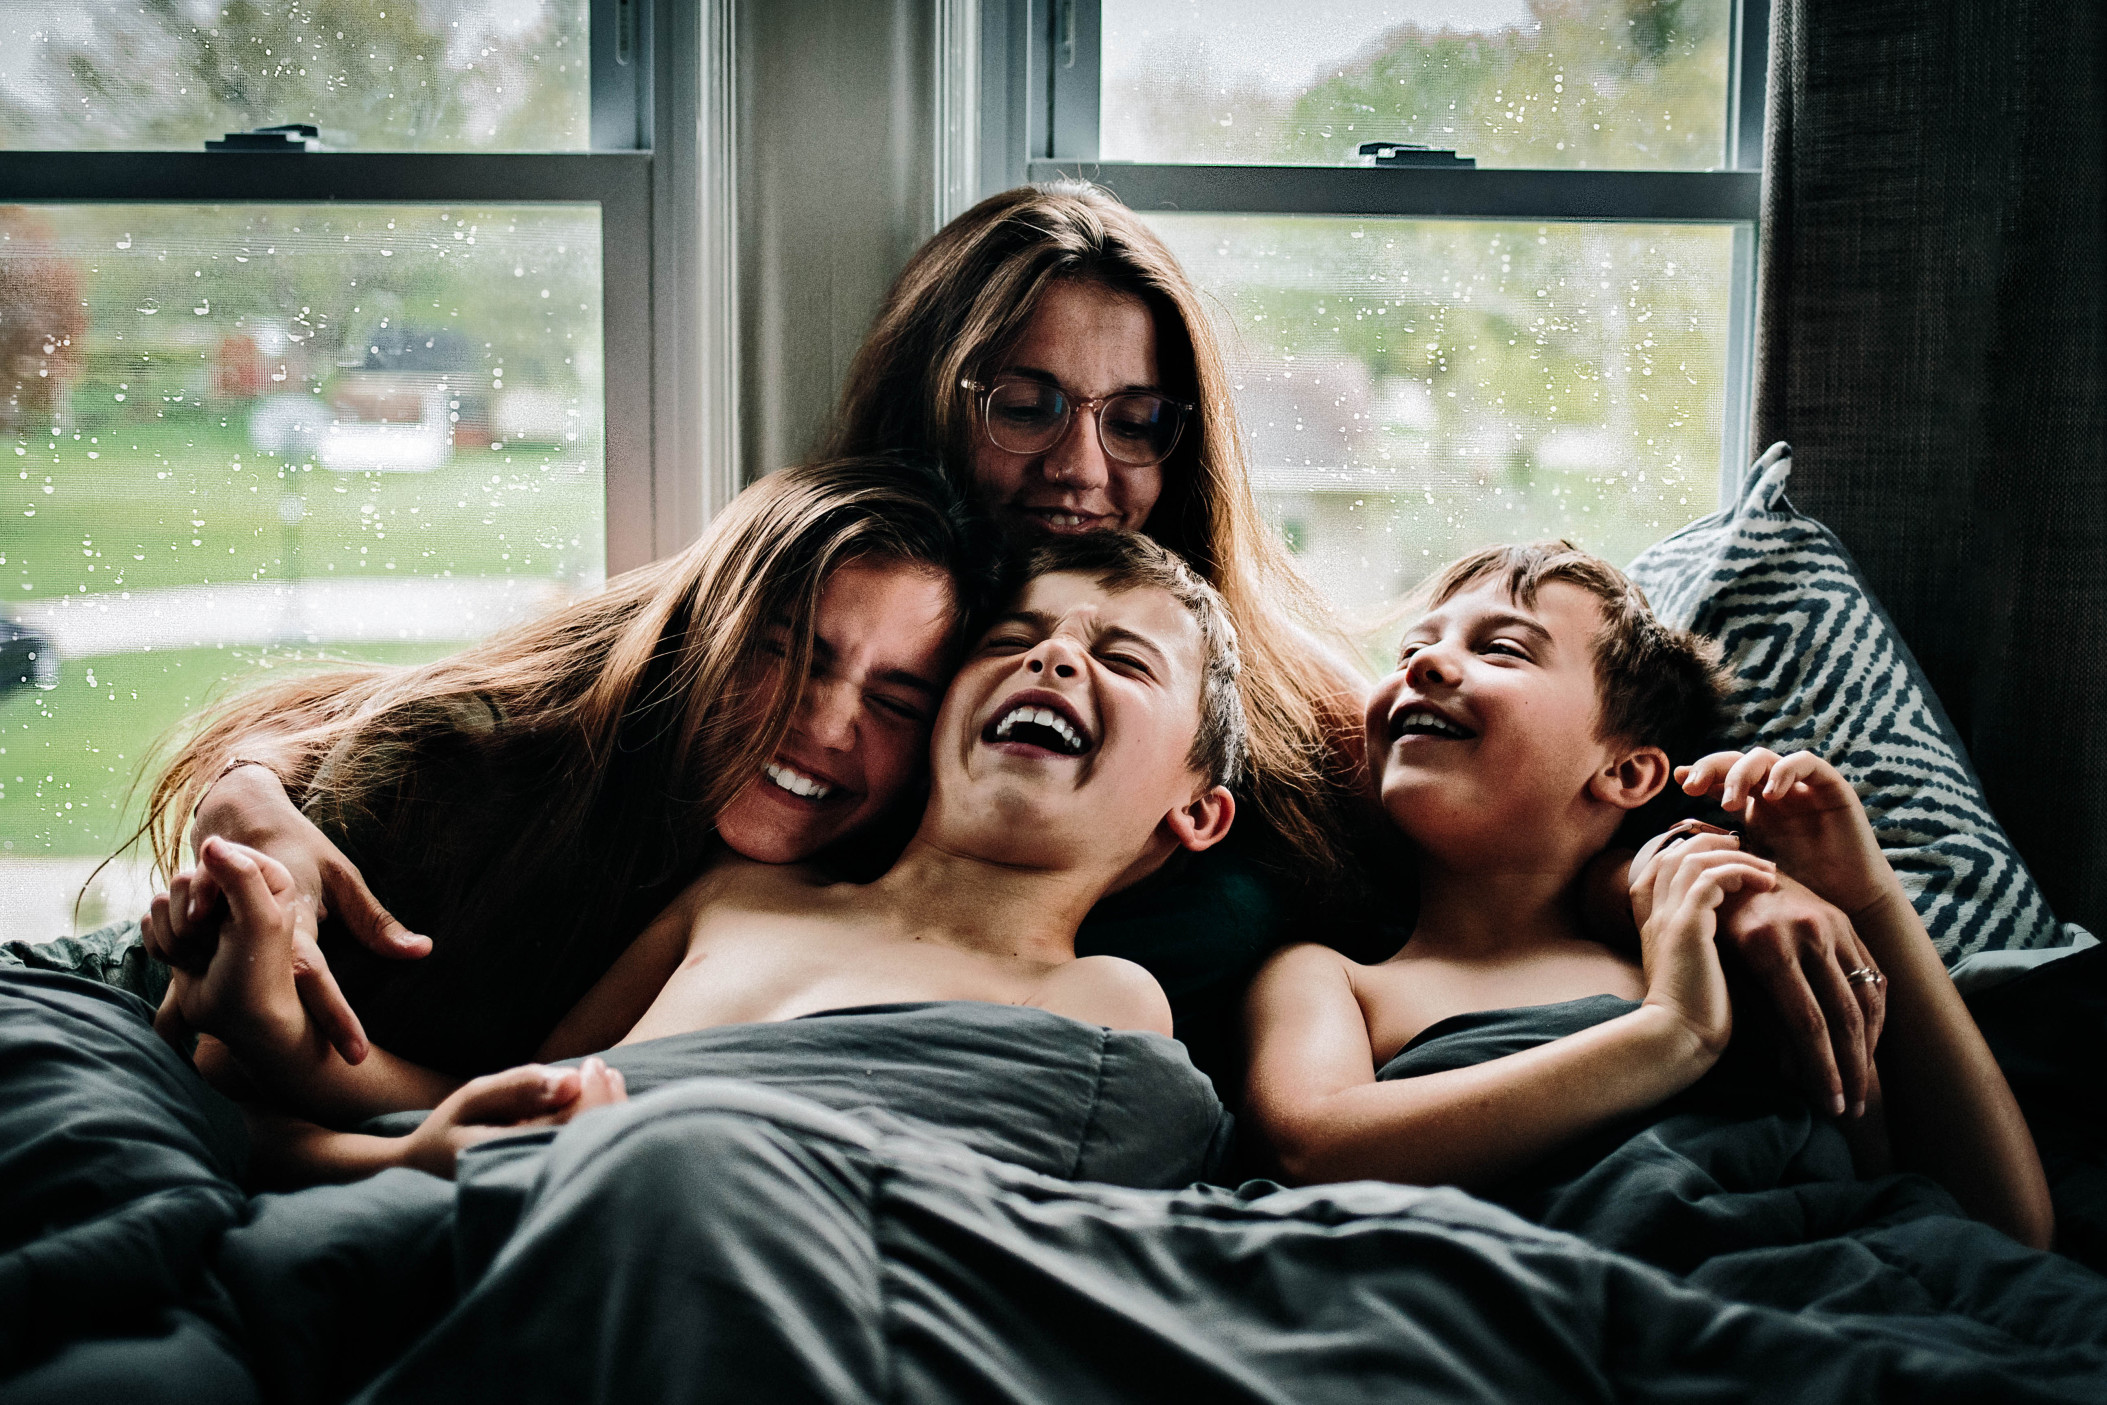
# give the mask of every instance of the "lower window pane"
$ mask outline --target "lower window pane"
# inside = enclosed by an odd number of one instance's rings
[[[0,920],[11,937],[62,935],[81,881],[138,823],[132,783],[148,746],[187,713],[262,669],[311,666],[320,659],[426,660],[604,579],[600,229],[597,206],[100,206],[0,207],[0,617]],[[144,856],[106,870],[79,909],[80,928],[143,911]]]
[[[1147,217],[1217,306],[1259,499],[1310,577],[1351,618],[1367,618],[1451,558],[1486,544],[1564,536],[1621,564],[1669,530],[1716,508],[1722,442],[1733,234],[1732,227],[1155,214]]]

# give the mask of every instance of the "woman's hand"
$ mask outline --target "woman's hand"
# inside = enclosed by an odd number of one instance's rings
[[[1739,959],[1741,971],[1768,994],[1782,1050],[1797,1070],[1811,1103],[1837,1115],[1866,1106],[1874,1082],[1874,1056],[1886,1019],[1886,983],[1863,976],[1879,967],[1845,913],[1781,871],[1774,888],[1736,893],[1719,908],[1717,943]],[[1651,905],[1651,885],[1632,884],[1629,893],[1635,921],[1643,924]],[[1680,833],[1727,833],[1693,818],[1674,825],[1650,849]]]
[[[289,872],[271,856],[213,837],[202,844],[200,868],[175,875],[169,892],[155,897],[148,921],[165,927],[170,907],[191,901],[199,885],[207,883],[226,899],[227,915],[202,965],[172,966],[171,981],[155,1025],[172,1042],[187,1031],[202,1031],[224,1042],[239,1060],[269,1061],[299,1050],[309,1039],[309,1024],[297,993],[292,953],[295,911],[300,901]]]
[[[1719,941],[1739,957],[1742,970],[1769,993],[1784,1047],[1812,1104],[1835,1115],[1861,1115],[1871,1096],[1875,1080],[1874,1057],[1886,1019],[1887,983],[1866,977],[1880,968],[1846,914],[1782,871],[1774,890],[1738,894],[1721,908]]]
[[[258,763],[229,770],[208,792],[198,809],[192,837],[199,850],[214,835],[269,856],[291,877],[294,920],[288,940],[294,986],[319,1031],[349,1064],[358,1064],[369,1051],[362,1027],[335,981],[316,943],[319,923],[333,913],[365,947],[385,957],[413,960],[430,952],[430,939],[410,932],[378,902],[357,869],[328,838],[294,806],[273,772]],[[165,904],[159,897],[141,926],[147,951],[173,968],[201,973],[211,958],[221,917],[221,888],[207,867],[178,892],[173,884]]]
[[[1786,872],[1852,917],[1896,896],[1900,890],[1854,789],[1829,762],[1809,751],[1781,755],[1760,747],[1744,753],[1718,752],[1675,772],[1685,792],[1697,798],[1716,794],[1722,810],[1743,816],[1750,838],[1778,862]]]
[[[473,1079],[442,1101],[418,1129],[402,1140],[401,1163],[451,1180],[461,1151],[483,1141],[533,1127],[560,1125],[591,1108],[628,1101],[622,1074],[594,1055],[575,1068],[527,1065]]]
[[[1735,835],[1714,833],[1670,833],[1649,842],[1631,865],[1636,908],[1642,887],[1646,913],[1640,935],[1647,990],[1644,1004],[1666,1008],[1689,1030],[1704,1053],[1715,1058],[1725,1047],[1732,1030],[1732,1010],[1715,943],[1719,909],[1729,893],[1770,890],[1777,882],[1776,868],[1771,862],[1743,852]]]

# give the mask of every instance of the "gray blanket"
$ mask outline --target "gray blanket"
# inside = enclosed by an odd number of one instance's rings
[[[61,973],[0,967],[0,1377],[10,1399],[240,1399],[252,1376],[268,1399],[332,1400],[373,1375],[444,1311],[505,1243],[539,1186],[553,1132],[507,1138],[476,1153],[457,1187],[408,1170],[354,1185],[247,1198],[239,1185],[247,1150],[239,1113],[151,1031],[148,1006],[132,994]],[[1054,1176],[1137,1186],[1175,1186],[1214,1174],[1231,1125],[1211,1087],[1170,1039],[1107,1031],[1033,1009],[960,1003],[849,1010],[775,1025],[725,1027],[610,1051],[637,1094],[702,1078],[729,1087],[779,1090],[798,1105],[886,1135],[911,1135]]]
[[[1154,1191],[1065,1183],[911,1131],[889,1131],[776,1090],[693,1079],[582,1120],[530,1155],[501,1148],[470,1153],[463,1187],[505,1181],[518,1206],[506,1233],[472,1264],[462,1301],[359,1398],[364,1402],[579,1401],[1253,1402],[1412,1401],[2098,1401],[2107,1385],[2100,1293],[2049,1304],[2023,1275],[2048,1259],[2006,1243],[1982,1265],[1985,1280],[2017,1280],[2013,1311],[2044,1314],[2026,1333],[1927,1332],[1905,1342],[1856,1317],[1745,1305],[1459,1193],[1362,1182],[1328,1188]]]
[[[1723,1292],[1455,1192],[1363,1183],[1295,1191],[1161,1188],[1206,1162],[1220,1119],[1173,1045],[1001,1006],[900,1006],[691,1037],[627,1054],[640,1096],[559,1130],[492,1142],[465,1155],[458,1187],[405,1171],[346,1187],[242,1200],[233,1190],[240,1149],[210,1095],[149,1033],[140,1003],[61,976],[0,972],[0,1288],[19,1312],[57,1285],[75,1306],[7,1339],[0,1386],[9,1400],[281,1400],[936,1401],[1792,1400],[2091,1400],[2107,1397],[2107,1299],[2071,1280],[2066,1303],[2045,1303],[2030,1278],[2043,1259],[2008,1244],[1967,1250],[1985,1293],[2015,1284],[2030,1330],[1887,1332],[1866,1312],[1794,1312]],[[203,1194],[196,1217],[144,1212],[164,1189]],[[122,1310],[96,1302],[93,1287],[121,1269]],[[1124,1169],[1133,1185],[1065,1180]],[[126,1223],[114,1246],[88,1231]],[[95,1111],[115,1094],[122,1118]]]

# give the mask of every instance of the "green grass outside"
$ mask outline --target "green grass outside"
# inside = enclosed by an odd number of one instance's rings
[[[203,648],[67,659],[59,686],[49,691],[20,689],[0,697],[0,872],[9,857],[105,856],[138,824],[145,787],[130,793],[142,761],[153,745],[199,707],[272,670],[315,666],[322,656],[315,650]],[[334,650],[329,657],[412,664],[444,655],[455,645],[379,645]]]
[[[94,431],[0,435],[0,607],[62,594],[337,575],[595,576],[604,563],[602,478],[596,455],[552,449],[464,449],[431,473],[340,473],[255,452],[238,416],[110,424]]]
[[[0,434],[0,612],[58,596],[315,577],[494,576],[597,578],[604,569],[604,510],[598,457],[571,450],[466,449],[429,474],[340,474],[255,453],[238,415],[172,422],[112,423],[81,432]],[[204,648],[64,659],[59,687],[49,692],[21,689],[0,696],[0,867],[9,857],[104,855],[136,825],[138,796],[125,800],[150,745],[236,679],[316,660],[315,649]],[[452,644],[328,646],[331,657],[411,663],[443,655]],[[301,511],[285,511],[296,493]]]

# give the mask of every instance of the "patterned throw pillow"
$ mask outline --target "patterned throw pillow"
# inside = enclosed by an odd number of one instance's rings
[[[1663,620],[1719,640],[1735,680],[1724,746],[1816,751],[1838,767],[1858,789],[1882,846],[1949,967],[1978,952],[2053,946],[2070,941],[1984,801],[1978,781],[1932,688],[1840,541],[1823,525],[1797,512],[1784,495],[1792,467],[1789,446],[1779,442],[1747,470],[1737,501],[1648,548],[1628,568]]]

